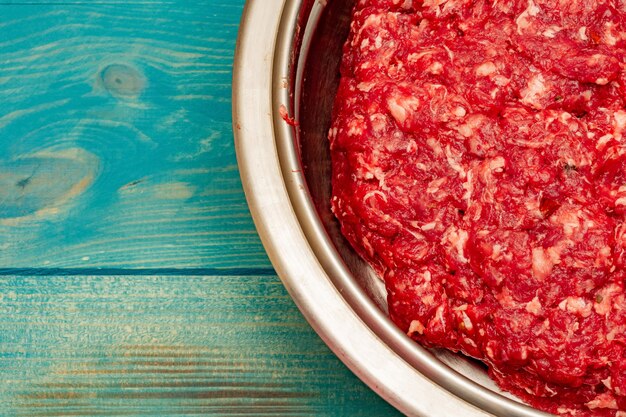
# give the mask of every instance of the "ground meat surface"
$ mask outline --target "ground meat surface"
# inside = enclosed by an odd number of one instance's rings
[[[342,63],[340,84],[329,134],[333,166],[332,208],[347,239],[386,281],[391,319],[414,339],[428,347],[444,347],[484,361],[497,384],[539,409],[566,416],[626,417],[626,255],[626,70],[626,0],[358,0]]]

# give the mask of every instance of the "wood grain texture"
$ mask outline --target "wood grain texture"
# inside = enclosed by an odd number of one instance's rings
[[[0,265],[4,267],[191,267],[270,266],[258,240],[242,194],[232,143],[230,94],[232,60],[242,1],[180,1],[32,2],[12,1],[0,4],[0,138]]]
[[[342,365],[304,321],[279,281],[273,276],[126,276],[26,277],[0,277],[0,376],[0,415],[36,416],[89,415],[177,416],[182,415],[291,415],[384,416],[393,414],[391,408],[360,382]]]

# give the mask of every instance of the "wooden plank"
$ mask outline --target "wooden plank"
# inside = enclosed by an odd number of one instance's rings
[[[231,118],[231,67],[239,18],[244,1],[124,1],[97,2],[13,1],[0,3],[0,97],[0,135],[4,143],[0,150],[0,267],[153,267],[186,268],[270,267],[252,224],[242,192],[232,143]]]
[[[182,415],[299,415],[376,416],[395,415],[392,409],[347,370],[305,323],[277,278],[272,276],[109,276],[39,277],[1,277],[0,283],[0,415],[32,416],[91,415],[175,416]]]

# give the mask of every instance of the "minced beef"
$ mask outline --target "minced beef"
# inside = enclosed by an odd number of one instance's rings
[[[391,318],[410,336],[427,347],[443,347],[485,361],[496,384],[540,409],[566,416],[626,417],[626,136],[626,0],[359,0],[354,11],[350,35],[344,50],[340,84],[329,134],[333,166],[332,207],[348,240],[385,280]]]

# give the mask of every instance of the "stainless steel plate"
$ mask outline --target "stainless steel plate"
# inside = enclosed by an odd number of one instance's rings
[[[257,228],[272,262],[286,287],[309,322],[334,352],[366,383],[388,401],[406,414],[422,416],[483,416],[532,417],[549,416],[502,394],[488,378],[483,367],[461,356],[422,348],[400,331],[386,316],[386,297],[384,287],[372,271],[356,256],[343,239],[329,210],[330,170],[326,132],[328,128],[342,44],[348,29],[351,0],[248,0],[243,15],[235,61],[233,91],[234,108],[233,113],[237,157],[246,194]],[[284,121],[285,111],[301,123],[298,129]]]

